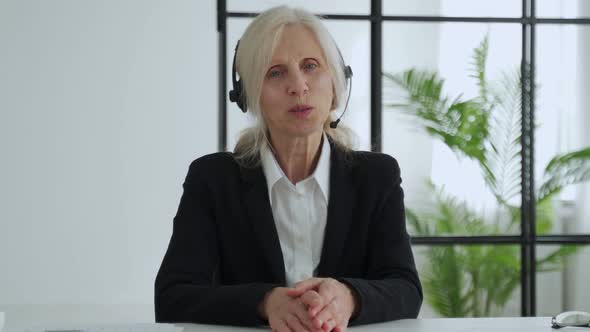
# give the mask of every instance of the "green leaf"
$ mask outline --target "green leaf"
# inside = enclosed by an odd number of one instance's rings
[[[462,259],[460,254],[456,251],[454,247],[432,247],[427,250],[426,254],[431,263],[428,270],[424,271],[422,277],[422,281],[426,294],[425,299],[437,312],[446,317],[463,317],[468,315],[467,304],[464,297],[463,284]]]
[[[490,94],[494,101],[494,106],[490,109],[489,134],[487,143],[489,147],[486,151],[487,170],[484,168],[484,179],[494,195],[500,204],[505,204],[520,193],[521,160],[520,156],[521,106],[521,91],[520,87],[521,79],[519,70],[515,70],[510,73],[503,73],[502,78],[490,86]]]
[[[480,43],[479,46],[474,49],[472,59],[472,73],[469,77],[475,78],[479,89],[479,96],[481,100],[481,104],[485,105],[485,109],[488,110],[493,107],[488,94],[488,83],[486,79],[486,66],[488,54],[489,44],[489,37],[487,33]]]
[[[410,231],[412,235],[421,236],[428,236],[431,234],[430,229],[428,224],[421,220],[419,216],[410,208],[406,208],[405,213],[406,219],[410,226]]]
[[[537,260],[536,266],[538,271],[554,271],[563,269],[565,258],[579,251],[582,247],[575,245],[563,245],[549,254],[543,258]]]
[[[488,114],[476,99],[462,100],[460,96],[453,99],[442,95],[444,80],[440,79],[436,72],[424,71],[411,69],[396,75],[382,73],[385,80],[398,85],[408,93],[405,102],[386,104],[400,108],[407,114],[412,115],[424,128],[431,136],[438,137],[450,148],[468,157],[483,162],[485,158],[484,142],[488,134],[487,126]]]
[[[555,219],[555,215],[553,205],[551,200],[543,200],[537,201],[536,208],[536,230],[537,234],[541,235],[548,234],[552,230],[553,224],[553,220]]]
[[[539,190],[537,201],[543,201],[560,192],[565,186],[586,181],[590,178],[590,146],[583,149],[554,157],[546,167],[544,175],[544,180]]]

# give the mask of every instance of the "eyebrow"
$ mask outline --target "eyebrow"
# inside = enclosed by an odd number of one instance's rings
[[[282,60],[278,59],[280,60],[272,60],[269,69],[274,67],[276,66],[280,66],[285,64]],[[319,63],[320,63],[320,60],[318,58],[314,57],[306,57],[301,60],[303,62],[304,62],[308,60],[313,60]]]

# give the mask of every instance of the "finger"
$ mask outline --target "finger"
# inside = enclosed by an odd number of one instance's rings
[[[320,284],[322,283],[323,279],[317,278],[312,278],[296,283],[293,288],[288,289],[287,292],[288,296],[296,297],[300,296],[307,291],[315,288]]]
[[[310,290],[301,295],[300,299],[309,311],[309,309],[317,307],[322,307],[323,305],[323,301],[319,293],[314,290]]]
[[[332,330],[336,325],[336,323],[334,319],[330,318],[323,324],[322,329],[325,331],[332,331]]]
[[[286,323],[289,328],[294,332],[298,332],[302,331],[309,332],[307,328],[305,328],[299,319],[294,315],[293,314],[289,314],[286,319]]]
[[[346,332],[348,329],[348,327],[346,326],[339,325],[334,328],[334,332]]]
[[[325,300],[332,299],[336,294],[336,288],[333,281],[331,280],[327,280],[320,285],[319,284],[318,290],[318,294]],[[329,303],[329,300],[328,302],[325,303]]]
[[[298,300],[296,304],[296,308],[293,309],[294,314],[305,327],[307,329],[311,331],[316,330],[316,329],[313,324],[312,318],[308,315],[307,311],[303,303]]]
[[[345,321],[345,322],[339,325],[334,328],[334,332],[346,332],[347,330],[348,321]]]
[[[329,304],[336,299],[336,292],[334,292],[334,288],[328,285],[324,286],[324,284],[321,285],[318,293],[322,301],[323,306],[315,306],[308,311],[310,311],[310,315],[313,317],[317,316],[319,312],[323,311],[326,307]]]
[[[280,332],[294,332],[287,326],[286,322],[280,319],[279,319],[275,321],[274,322],[272,326],[271,326],[273,331]]]
[[[341,288],[337,286],[338,282],[332,279],[327,279],[319,286],[318,293],[324,302],[325,306],[332,302],[341,295]],[[317,308],[315,312],[312,309],[312,315],[315,316],[325,308]]]
[[[339,317],[336,306],[336,300],[334,299],[326,305],[320,312],[315,315],[314,322],[314,326],[318,326],[323,328],[323,324],[329,320],[331,319],[335,320]]]

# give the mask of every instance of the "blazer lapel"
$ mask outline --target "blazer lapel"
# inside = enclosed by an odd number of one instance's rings
[[[271,209],[265,177],[261,167],[250,169],[241,168],[243,178],[247,184],[243,189],[243,195],[248,215],[255,233],[257,241],[266,258],[271,270],[273,281],[277,281],[283,284],[286,283],[284,262],[277,231]]]
[[[351,174],[352,166],[352,161],[345,158],[345,154],[330,141],[331,146],[330,191],[326,227],[320,263],[318,267],[318,276],[328,276],[337,273],[337,267],[340,260],[345,241],[349,231],[353,216],[352,212],[356,202],[356,193],[355,188]]]

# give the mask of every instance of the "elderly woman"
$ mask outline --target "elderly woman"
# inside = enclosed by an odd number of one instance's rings
[[[252,326],[268,323],[274,331],[343,331],[350,325],[417,317],[422,300],[422,292],[405,226],[403,198],[399,168],[395,159],[385,154],[351,151],[351,131],[333,121],[346,95],[348,73],[335,43],[319,18],[304,10],[281,6],[266,11],[253,20],[246,30],[236,50],[235,65],[241,80],[236,84],[239,106],[257,119],[256,125],[243,132],[233,153],[221,152],[204,156],[191,163],[184,185],[184,190],[173,225],[172,237],[155,282],[155,312],[157,322],[187,322]]]

